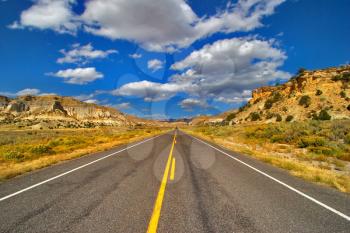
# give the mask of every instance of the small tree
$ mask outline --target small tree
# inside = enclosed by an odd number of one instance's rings
[[[320,90],[317,90],[316,92],[316,96],[319,96],[323,94],[324,93]]]
[[[346,94],[343,90],[342,92],[341,90],[340,95],[342,98],[346,98]]]
[[[305,95],[301,97],[299,101],[299,105],[304,106],[305,108],[309,107],[309,106],[311,103],[311,98],[307,95]]]
[[[256,121],[261,119],[260,116],[261,115],[257,112],[252,112],[251,114],[250,112],[250,117],[251,121]]]
[[[300,69],[299,67],[298,74],[303,74],[306,70],[306,69],[301,67]]]
[[[292,115],[288,115],[286,118],[287,123],[288,122],[292,121],[294,117]]]
[[[276,114],[276,121],[278,122],[282,121],[282,118],[280,114]]]
[[[273,105],[273,103],[272,99],[268,99],[268,101],[267,99],[264,105],[265,110],[266,109],[270,109]]]
[[[331,118],[332,117],[328,114],[327,110],[324,109],[320,111],[318,118],[318,120],[330,120]]]

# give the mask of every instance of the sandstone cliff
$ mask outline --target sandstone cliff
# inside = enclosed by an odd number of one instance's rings
[[[0,96],[0,122],[3,124],[8,124],[15,123],[24,127],[29,126],[36,128],[47,127],[53,128],[66,127],[91,127],[108,125],[111,126],[131,126],[145,122],[136,117],[126,115],[113,108],[101,106],[94,104],[82,102],[73,98],[48,95],[49,96],[22,96],[12,99],[4,96]]]
[[[222,124],[233,124],[249,122],[259,122],[294,121],[302,121],[308,119],[350,119],[350,65],[338,67],[312,71],[301,70],[297,75],[293,77],[287,82],[281,85],[263,87],[253,90],[252,97],[247,104],[235,112],[231,111],[225,114],[221,114]],[[210,120],[216,117],[211,117],[204,122],[210,123]],[[195,118],[193,122],[198,122]]]

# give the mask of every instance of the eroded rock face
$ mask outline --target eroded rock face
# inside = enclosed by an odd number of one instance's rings
[[[52,111],[55,112],[55,111],[59,111],[65,114],[66,116],[67,112],[63,107],[59,101],[54,101],[54,103],[52,107]]]
[[[9,98],[4,96],[0,96],[0,109],[5,109],[10,101],[10,99]]]
[[[117,110],[116,109],[83,102],[70,97],[52,96],[22,96],[12,99],[0,95],[0,121],[6,122],[6,119],[35,122],[39,122],[43,121],[48,122],[71,122],[68,124],[81,125],[85,125],[88,123],[97,126],[101,125],[122,126],[132,126],[138,124],[141,119],[125,115]]]
[[[14,112],[19,113],[29,111],[30,108],[29,107],[26,103],[23,102],[11,101],[7,107],[6,110],[10,112]]]

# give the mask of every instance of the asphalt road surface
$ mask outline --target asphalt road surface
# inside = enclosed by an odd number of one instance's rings
[[[17,177],[0,184],[0,232],[124,232],[221,232],[311,232],[315,233],[328,232],[350,232],[350,196],[329,188],[309,183],[291,176],[286,172],[248,157],[225,150],[219,147],[196,139],[180,131],[173,131],[166,134],[144,141],[117,148],[106,152],[94,154],[46,168]]]

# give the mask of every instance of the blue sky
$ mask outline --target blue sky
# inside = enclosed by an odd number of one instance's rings
[[[286,81],[301,67],[316,69],[350,63],[350,21],[348,17],[350,10],[349,1],[345,0],[286,0],[247,0],[229,1],[195,0],[191,1],[177,0],[164,0],[160,1],[148,0],[91,0],[87,3],[75,0],[35,0],[31,1],[3,0],[0,3],[0,75],[1,79],[0,94],[14,97],[23,94],[55,94],[75,97],[85,101],[116,107],[124,112],[150,118],[175,118],[195,116],[199,114],[216,114],[241,105],[249,99],[252,89],[260,86]]]

